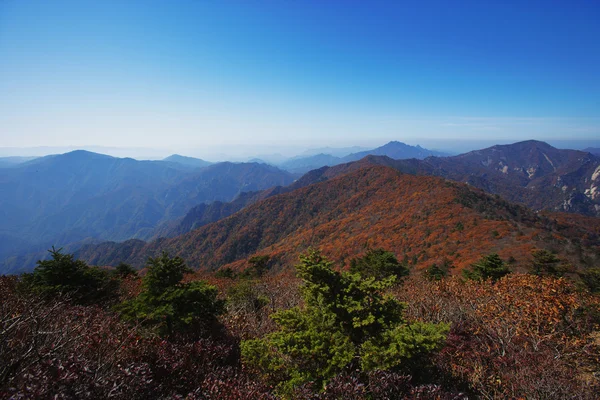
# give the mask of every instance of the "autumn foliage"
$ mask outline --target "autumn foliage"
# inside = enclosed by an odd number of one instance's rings
[[[469,187],[437,178],[405,175],[384,166],[353,169],[345,175],[258,202],[229,217],[175,239],[164,239],[148,244],[139,241],[102,247],[103,257],[117,267],[121,261],[144,269],[137,274],[123,264],[114,270],[92,267],[70,255],[58,252],[31,275],[0,278],[0,398],[107,398],[270,399],[286,396],[299,399],[451,399],[484,398],[595,399],[600,391],[600,320],[599,225],[595,220],[549,213],[540,214]],[[304,254],[299,276],[293,272],[299,255]],[[304,253],[313,246],[321,252]]]
[[[399,298],[411,301],[406,312],[414,318],[432,322],[441,321],[452,322],[452,327],[446,346],[438,356],[438,366],[449,375],[465,382],[475,393],[484,398],[594,398],[599,388],[600,354],[599,326],[600,322],[600,299],[584,291],[580,291],[568,280],[515,273],[496,281],[464,281],[454,278],[431,282],[415,276],[398,294]]]
[[[120,260],[142,267],[148,257],[156,257],[164,251],[184,258],[190,267],[199,270],[213,270],[219,268],[245,269],[247,260],[254,256],[269,256],[268,267],[273,270],[280,270],[294,265],[297,255],[312,246],[322,249],[324,255],[333,261],[345,265],[368,248],[382,248],[394,253],[399,260],[419,269],[426,269],[434,263],[439,264],[446,260],[455,266],[451,273],[456,273],[478,261],[482,255],[496,253],[504,260],[514,259],[525,273],[533,250],[545,249],[557,253],[559,257],[577,266],[592,267],[600,258],[597,248],[600,243],[599,234],[593,223],[585,224],[585,216],[572,223],[560,214],[546,214],[541,216],[522,206],[509,203],[497,196],[491,196],[478,189],[439,178],[403,174],[389,167],[368,166],[328,180],[269,198],[251,205],[229,217],[172,239],[163,239],[132,247],[127,243],[98,248],[99,255],[91,251],[80,255],[91,262],[97,259],[106,264],[117,265]],[[123,246],[128,248],[127,252],[120,251]]]

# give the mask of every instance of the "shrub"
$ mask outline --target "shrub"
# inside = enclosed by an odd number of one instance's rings
[[[490,279],[493,283],[511,272],[502,259],[495,253],[492,254],[484,256],[477,262],[471,265],[471,268],[463,270],[463,275],[470,280],[485,280]]]
[[[49,297],[60,295],[65,295],[78,304],[85,304],[100,303],[115,297],[117,289],[117,282],[111,280],[107,271],[94,267],[89,267],[84,261],[75,259],[73,254],[64,254],[61,249],[53,248],[49,251],[52,259],[38,261],[33,273],[23,275],[21,288]]]
[[[600,268],[590,268],[581,273],[580,272],[580,277],[585,284],[591,292],[595,293],[600,292]]]
[[[455,268],[451,261],[444,257],[443,263],[438,266],[435,262],[432,266],[425,270],[424,274],[427,280],[438,281],[444,278],[448,275],[450,269]]]
[[[555,255],[547,250],[537,250],[532,253],[533,258],[531,266],[531,273],[540,276],[548,276],[561,277],[568,269],[564,262]]]
[[[117,265],[117,266],[113,272],[113,274],[121,278],[124,278],[130,276],[136,276],[138,275],[136,270],[130,265],[126,263],[122,262]]]
[[[297,267],[298,276],[303,280],[303,291],[304,307],[297,307],[276,313],[273,317],[280,329],[262,339],[242,341],[242,356],[246,363],[274,381],[279,381],[282,393],[290,393],[299,385],[312,381],[322,386],[330,379],[344,370],[349,368],[367,371],[383,369],[402,369],[408,360],[422,358],[443,346],[448,328],[446,324],[407,324],[402,317],[404,305],[382,292],[394,283],[395,275],[378,281],[374,277],[367,278],[355,273],[334,271],[331,263],[314,250],[309,250],[307,254],[300,256],[301,262]]]
[[[203,281],[195,281],[187,283],[181,283],[185,273],[191,271],[180,257],[170,258],[167,253],[163,253],[160,257],[148,259],[147,272],[142,281],[142,291],[136,298],[124,303],[118,308],[126,319],[141,321],[146,325],[154,328],[162,335],[182,334],[196,336],[207,336],[215,332],[219,326],[217,318],[224,310],[224,301],[217,299],[218,292],[216,288]]]
[[[391,276],[394,276],[399,279],[409,274],[409,270],[406,264],[399,262],[393,253],[380,248],[381,249],[369,249],[364,256],[351,259],[350,270],[351,272],[359,274],[366,278],[371,277],[378,279],[384,279]]]

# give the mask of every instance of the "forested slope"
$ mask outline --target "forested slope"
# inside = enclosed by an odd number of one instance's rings
[[[525,263],[534,248],[544,248],[556,251],[564,258],[578,266],[595,260],[598,241],[597,231],[584,224],[570,224],[564,220],[559,223],[551,217],[542,217],[522,206],[515,205],[468,186],[439,178],[403,174],[389,167],[369,166],[328,180],[260,201],[227,218],[171,239],[161,239],[142,245],[138,243],[128,252],[122,251],[122,244],[110,243],[101,246],[85,246],[78,252],[78,256],[96,265],[113,265],[123,260],[141,268],[147,258],[163,251],[184,257],[192,267],[199,269],[213,269],[228,265],[241,268],[247,258],[256,253],[271,255],[271,268],[289,265],[294,255],[310,246],[322,248],[326,255],[337,262],[345,263],[348,259],[363,251],[366,246],[387,248],[417,267],[423,268],[446,257],[460,268],[473,262],[483,254],[497,252],[506,259]]]

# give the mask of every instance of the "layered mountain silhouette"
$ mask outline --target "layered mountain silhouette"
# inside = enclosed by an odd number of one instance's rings
[[[0,169],[0,239],[0,255],[5,260],[4,271],[30,266],[53,244],[74,250],[83,245],[87,246],[82,254],[96,254],[95,246],[104,241],[102,253],[111,254],[110,248],[118,248],[120,256],[126,253],[118,242],[136,238],[124,245],[140,250],[127,258],[139,263],[156,249],[152,243],[170,243],[168,238],[179,238],[249,209],[273,197],[286,196],[315,184],[322,184],[366,168],[382,166],[410,175],[438,177],[467,184],[515,203],[528,206],[534,211],[563,211],[593,216],[600,216],[600,159],[589,152],[557,149],[543,142],[528,141],[508,145],[496,146],[451,157],[428,157],[424,159],[395,159],[385,156],[369,155],[357,161],[312,170],[295,181],[291,174],[268,165],[257,163],[219,163],[203,167],[184,165],[172,158],[166,161],[137,161],[81,151],[35,159],[10,168]],[[210,268],[237,260],[217,257],[206,265]],[[108,255],[99,260],[95,255],[89,260],[109,264],[116,259]],[[231,232],[227,230],[222,237],[229,237]],[[346,193],[336,193],[341,199]]]
[[[311,171],[289,186],[272,188],[256,193],[248,192],[229,203],[217,202],[192,208],[186,216],[161,227],[155,233],[154,238],[177,236],[230,215],[257,201],[342,175],[370,165],[381,165],[390,167],[402,172],[414,175],[432,175],[467,183],[514,202],[526,205],[537,211],[541,210],[562,211],[594,216],[599,216],[598,186],[600,186],[600,174],[598,170],[598,159],[584,152],[572,150],[559,150],[543,142],[527,141],[511,145],[497,146],[453,157],[400,160],[396,160],[383,156],[368,156],[359,161],[316,169]]]
[[[291,159],[281,164],[280,167],[291,172],[298,173],[303,173],[325,166],[332,166],[359,160],[369,155],[377,155],[386,156],[395,159],[411,159],[409,158],[423,159],[430,156],[444,156],[447,154],[426,149],[418,145],[412,146],[396,141],[392,141],[382,146],[374,149],[349,154],[341,157],[323,153],[318,154],[305,157],[299,157]]]
[[[199,269],[214,269],[225,266],[244,269],[247,258],[255,254],[270,255],[272,268],[293,265],[295,255],[311,246],[322,248],[331,259],[344,263],[369,247],[382,247],[392,250],[401,258],[421,267],[427,266],[446,257],[459,269],[473,262],[483,254],[494,252],[525,266],[534,248],[547,248],[558,252],[561,257],[579,262],[584,256],[595,257],[595,253],[587,249],[598,245],[599,224],[596,218],[587,218],[589,223],[579,224],[555,221],[553,215],[541,216],[526,208],[489,195],[478,189],[438,177],[428,177],[405,174],[386,166],[360,166],[356,162],[351,171],[321,182],[261,200],[228,217],[171,239],[160,239],[147,243],[139,240],[82,247],[76,254],[90,263],[98,265],[114,265],[122,260],[142,268],[148,257],[159,255],[163,251],[185,258],[190,266]]]
[[[176,154],[172,155],[167,157],[163,159],[163,161],[176,163],[193,168],[198,168],[205,167],[213,163],[197,158],[184,156]]]
[[[359,161],[357,165],[345,164],[322,170],[323,179],[366,165],[385,165],[409,174],[439,176],[471,185],[482,189],[489,193],[497,194],[510,201],[526,205],[535,211],[546,210],[570,212],[593,216],[600,216],[600,157],[584,151],[557,149],[543,142],[530,140],[509,145],[499,145],[451,157],[429,157],[423,160],[394,160],[388,157],[369,156]]]
[[[160,223],[183,216],[192,207],[205,202],[230,201],[244,191],[255,191],[278,185],[288,185],[295,178],[289,173],[267,165],[255,163],[220,163],[201,168],[181,168],[178,163],[159,161],[139,161],[127,158],[117,158],[85,151],[75,151],[66,154],[43,157],[10,168],[0,169],[0,234],[4,242],[0,249],[0,261],[13,256],[7,263],[18,269],[23,260],[18,257],[27,253],[44,250],[55,244],[59,247],[84,240],[115,240],[120,241],[132,238],[149,238]]]
[[[0,157],[0,168],[8,168],[13,167],[18,165],[32,160],[36,158],[37,157],[24,157],[14,156],[10,156],[8,157]]]

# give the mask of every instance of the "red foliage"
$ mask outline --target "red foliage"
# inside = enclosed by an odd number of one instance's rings
[[[600,299],[587,293],[578,291],[565,279],[541,278],[530,275],[510,274],[494,284],[490,282],[462,282],[457,279],[450,279],[439,282],[427,282],[413,277],[398,293],[399,297],[409,302],[407,312],[411,317],[436,322],[441,321],[452,322],[452,329],[446,347],[438,357],[438,367],[458,379],[464,380],[484,398],[594,398],[600,387],[600,383],[594,376],[600,372],[598,331]]]
[[[387,167],[371,166],[316,184],[260,201],[225,219],[172,239],[159,240],[133,252],[127,262],[142,265],[148,256],[153,256],[164,250],[184,258],[190,266],[200,270],[210,270],[226,266],[240,270],[244,268],[246,260],[253,255],[270,255],[273,269],[288,268],[296,262],[295,256],[310,246],[321,248],[327,257],[341,264],[362,253],[366,246],[385,248],[395,253],[398,258],[416,262],[419,269],[441,261],[445,257],[454,263],[456,272],[476,261],[481,255],[496,252],[505,259],[512,257],[521,265],[526,265],[533,248],[556,250],[560,257],[578,266],[587,255],[592,261],[598,256],[594,250],[599,244],[597,232],[581,222],[586,217],[579,217],[577,225],[541,217],[529,210],[461,184],[434,177],[406,175]]]

